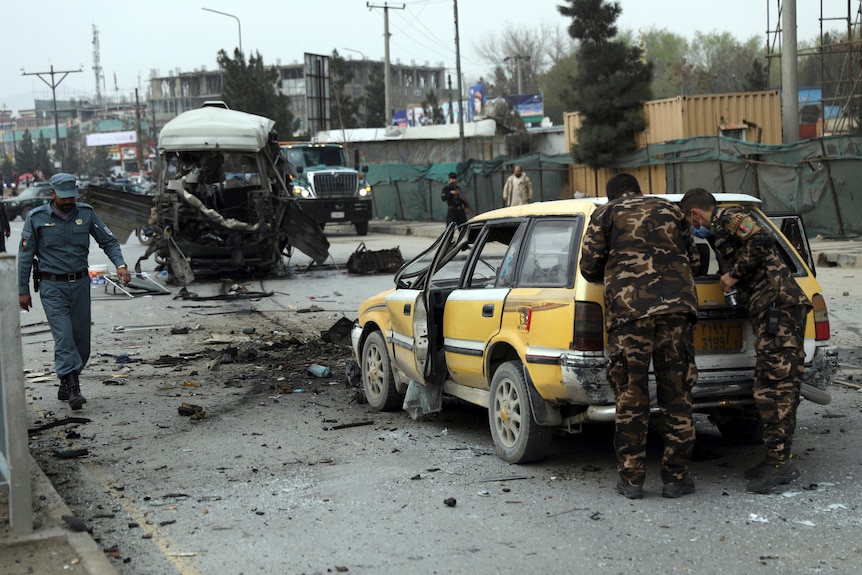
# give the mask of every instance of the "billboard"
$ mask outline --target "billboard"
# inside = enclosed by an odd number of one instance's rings
[[[135,131],[123,131],[121,132],[115,132],[93,133],[86,135],[86,144],[88,147],[101,146],[114,146],[128,144],[133,144],[137,142],[137,135]]]
[[[517,111],[521,118],[528,127],[536,126],[540,125],[544,116],[543,105],[543,94],[537,93],[535,94],[522,94],[511,96],[503,96],[511,110]]]
[[[469,88],[469,101],[470,103],[468,111],[469,115],[468,118],[470,122],[477,121],[485,117],[485,83],[480,83]]]

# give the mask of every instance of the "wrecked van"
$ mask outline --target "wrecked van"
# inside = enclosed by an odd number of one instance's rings
[[[229,109],[223,102],[209,102],[199,109],[183,113],[162,127],[158,143],[159,158],[158,180],[150,222],[157,233],[144,258],[154,253],[167,266],[169,283],[191,283],[197,275],[228,273],[250,274],[280,272],[284,267],[283,256],[289,256],[295,247],[321,265],[328,257],[329,242],[316,222],[302,210],[287,182],[284,159],[280,152],[273,121],[267,118]]]

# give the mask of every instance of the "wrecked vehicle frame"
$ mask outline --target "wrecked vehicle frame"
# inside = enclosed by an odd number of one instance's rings
[[[320,265],[328,258],[329,242],[315,221],[302,210],[286,181],[284,160],[279,149],[273,121],[267,118],[229,109],[221,102],[214,102],[177,116],[162,128],[159,138],[158,182],[151,209],[145,214],[138,208],[132,224],[126,215],[125,227],[137,227],[149,222],[156,233],[142,260],[153,254],[168,269],[168,283],[191,284],[197,275],[279,273],[284,270],[283,257],[292,255],[292,248],[299,249]],[[106,198],[124,193],[100,188],[97,195]]]

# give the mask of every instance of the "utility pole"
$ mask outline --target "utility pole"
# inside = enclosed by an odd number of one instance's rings
[[[519,95],[523,93],[522,82],[522,78],[521,61],[524,60],[530,61],[530,55],[525,56],[521,55],[517,55],[513,56],[508,56],[504,58],[504,62],[508,62],[510,60],[516,60],[517,89]]]
[[[786,144],[798,142],[800,136],[799,123],[798,67],[796,4],[796,0],[782,1],[782,28],[783,32],[781,62],[782,104],[782,142]]]
[[[140,103],[139,98],[138,88],[135,88],[136,114],[136,154],[138,171],[140,175],[144,175],[144,156],[142,148],[141,115]]]
[[[49,72],[26,73],[22,67],[21,71],[23,76],[31,75],[35,75],[52,89],[53,106],[56,144],[55,155],[55,163],[57,160],[57,156],[60,150],[60,141],[57,104],[56,97],[56,87],[65,79],[68,74],[82,72],[81,68],[75,70],[55,71],[52,64]],[[50,83],[41,75],[50,74],[51,79]],[[54,81],[57,74],[62,74],[59,80]]]
[[[395,6],[389,6],[387,2],[382,5],[373,5],[369,2],[365,3],[370,10],[380,8],[384,9],[384,36],[385,42],[384,65],[385,99],[385,116],[386,127],[390,124],[392,115],[391,94],[391,82],[390,59],[389,41],[390,37],[389,28],[389,9],[405,9],[405,3],[399,7]]]
[[[459,110],[459,130],[460,152],[460,161],[466,161],[466,144],[464,132],[464,118],[462,82],[459,33],[458,20],[458,5],[457,0],[453,0],[454,6],[455,39],[456,55],[456,68],[458,92]]]
[[[449,106],[448,108],[449,124],[453,123],[453,111],[452,88],[452,83],[451,74],[447,75],[448,83],[448,102]]]

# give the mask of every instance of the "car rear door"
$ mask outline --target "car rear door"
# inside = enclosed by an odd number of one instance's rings
[[[505,300],[510,291],[515,272],[520,243],[523,236],[522,223],[517,221],[489,224],[478,234],[460,287],[448,295],[443,316],[443,332],[445,359],[451,379],[462,385],[473,387],[488,388],[484,367],[488,343],[500,330]]]

